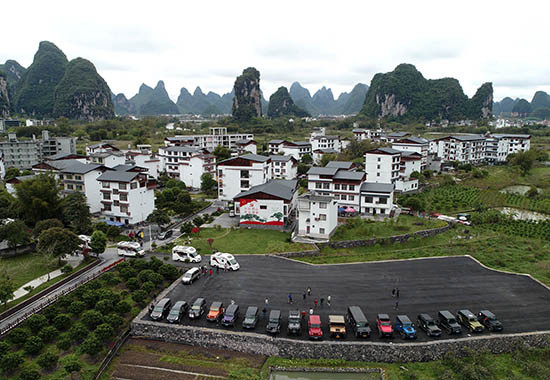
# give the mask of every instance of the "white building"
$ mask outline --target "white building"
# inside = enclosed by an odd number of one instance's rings
[[[41,161],[41,142],[33,137],[31,140],[18,140],[15,133],[8,133],[8,139],[0,142],[0,153],[2,153],[4,157],[4,164],[6,169],[13,167],[19,169],[28,169]]]
[[[322,160],[324,155],[330,155],[334,156],[335,155],[339,152],[333,149],[317,149],[312,151],[312,155],[313,163],[316,164],[320,164]]]
[[[419,184],[418,179],[412,178],[410,177],[412,173],[416,172],[421,173],[421,167],[422,158],[421,154],[413,151],[407,152],[401,152],[400,170],[400,174],[399,178],[395,183],[395,191],[406,192],[413,191],[417,190]]]
[[[159,148],[159,152],[158,154],[161,161],[160,165],[162,171],[166,171],[169,176],[173,178],[180,179],[180,163],[187,162],[190,158],[194,156],[207,154],[207,150],[198,148],[191,146],[170,146]]]
[[[236,144],[236,151],[238,155],[244,154],[247,153],[257,154],[257,144],[255,140],[249,139],[243,139],[236,141],[235,146]]]
[[[159,174],[162,170],[162,163],[160,157],[154,154],[149,152],[139,151],[128,151],[125,153],[126,157],[126,163],[132,164],[138,166],[143,167],[147,169],[147,174],[156,179],[158,178]]]
[[[251,187],[263,184],[272,179],[271,174],[271,159],[265,156],[250,154],[234,157],[217,163],[218,199],[228,201],[232,200],[239,193],[249,190]]]
[[[340,152],[341,147],[340,140],[339,136],[331,135],[316,135],[310,138],[311,147],[312,151],[323,149],[331,149]]]
[[[297,235],[299,236],[322,239],[329,239],[336,229],[338,222],[338,203],[333,197],[327,196],[322,196],[309,193],[298,197],[298,222]]]
[[[523,152],[530,150],[530,141],[531,135],[525,134],[490,134],[486,140],[486,160],[490,162],[506,162],[508,155]]]
[[[367,141],[379,142],[384,132],[382,129],[368,129],[356,128],[352,131],[356,139],[356,140],[360,141],[369,140]]]
[[[5,176],[5,170],[4,157],[3,152],[0,152],[0,180],[4,180],[3,179]]]
[[[299,162],[305,154],[310,155],[311,157],[312,152],[311,143],[306,141],[301,141],[295,142],[284,140],[270,140],[268,143],[269,153],[273,155],[283,153],[281,154],[293,156]]]
[[[380,147],[375,149],[367,151],[365,155],[365,170],[367,174],[366,180],[369,182],[382,183],[394,183],[399,179],[400,173],[401,152],[392,148]]]
[[[103,165],[109,168],[112,168],[119,165],[124,165],[126,162],[126,155],[121,151],[107,151],[103,152],[98,152],[90,154],[87,159],[89,163],[98,164]]]
[[[269,182],[259,185],[251,187],[249,190],[241,192],[234,197],[235,213],[239,216],[240,226],[247,227],[274,229],[281,229],[292,226],[295,218],[295,210],[297,198],[297,180],[270,180]]]
[[[296,179],[297,173],[298,161],[292,156],[272,155],[270,156],[271,162],[271,178],[276,179],[282,179],[291,180]]]
[[[461,163],[479,164],[485,161],[486,149],[486,138],[480,135],[454,135],[432,140],[430,145],[430,149],[434,149],[437,156],[441,158],[443,162],[452,161],[457,161]]]
[[[165,146],[181,146],[188,145],[209,150],[213,150],[218,146],[223,146],[230,149],[237,149],[237,142],[244,140],[254,140],[254,134],[227,134],[227,127],[210,127],[210,134],[204,135],[190,135],[170,137],[165,137]]]
[[[353,208],[359,212],[360,200],[360,190],[361,184],[366,180],[366,173],[341,169],[337,167],[312,167],[308,172],[308,190],[312,193],[318,195],[331,196],[337,201],[340,207],[349,207]]]
[[[186,160],[179,162],[179,179],[184,182],[186,186],[195,189],[201,189],[201,178],[203,174],[210,173],[215,180],[216,176],[216,157],[210,154],[206,154],[201,152],[201,151],[191,156]]]
[[[361,187],[361,213],[365,215],[372,215],[391,216],[391,212],[394,207],[393,200],[393,196],[395,188],[395,184],[380,183],[364,182]]]
[[[90,156],[91,154],[96,153],[112,151],[119,151],[121,150],[114,145],[106,142],[100,142],[100,143],[89,145],[86,146],[86,156]]]
[[[100,164],[80,163],[82,162],[70,160],[70,161],[74,161],[67,165],[63,164],[65,167],[58,171],[58,176],[59,180],[62,185],[62,190],[63,194],[69,194],[75,192],[83,193],[86,197],[88,205],[91,213],[98,213],[101,209],[101,200],[100,185],[97,180],[99,176],[109,169]]]
[[[425,170],[427,164],[429,148],[429,140],[419,137],[405,137],[407,138],[400,139],[393,142],[392,147],[394,149],[405,152],[416,152],[420,154],[422,158],[421,163],[421,170]]]
[[[154,190],[156,187],[156,182],[149,179],[147,174],[139,172],[109,170],[100,175],[97,179],[100,187],[101,201],[102,206],[101,211],[104,216],[110,221],[132,225],[145,221],[149,214],[154,210],[155,204]]]

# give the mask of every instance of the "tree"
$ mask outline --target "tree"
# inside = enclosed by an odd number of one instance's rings
[[[64,228],[64,226],[62,222],[58,219],[52,218],[54,219],[48,219],[37,222],[33,231],[34,236],[38,238],[42,232],[51,228],[56,227],[60,228]]]
[[[183,234],[189,234],[191,233],[193,228],[193,224],[190,222],[186,222],[182,224],[180,228],[180,233]]]
[[[5,355],[4,356],[0,361],[0,367],[5,373],[15,371],[24,361],[24,360],[21,353],[17,352],[12,352]]]
[[[17,289],[12,280],[6,276],[3,275],[0,279],[0,303],[4,304],[4,305],[12,299],[14,291]]]
[[[214,190],[217,186],[217,182],[215,181],[210,173],[203,173],[201,177],[201,191],[205,192],[209,192]]]
[[[199,227],[204,223],[204,219],[200,216],[196,216],[193,220],[193,224],[197,227]]]
[[[81,242],[76,234],[64,228],[55,227],[44,231],[40,235],[38,241],[37,250],[43,254],[58,258],[58,264],[62,263],[60,259],[66,255],[71,255],[79,249]]]
[[[147,218],[148,223],[154,223],[158,225],[161,230],[162,226],[170,223],[170,218],[166,213],[166,212],[160,209],[156,208]]]
[[[105,251],[107,244],[107,238],[106,236],[103,232],[95,230],[91,236],[90,246],[91,250],[97,254],[97,255],[101,254]]]
[[[304,154],[301,159],[301,163],[308,165],[311,165],[313,162],[312,156],[308,154]]]
[[[75,192],[68,195],[62,202],[62,207],[63,217],[66,223],[78,234],[88,234],[91,229],[91,216],[85,195],[79,192]]]
[[[27,355],[35,355],[41,351],[44,346],[44,344],[42,340],[37,336],[30,336],[27,340],[24,345],[24,350]]]
[[[59,218],[61,215],[61,204],[58,192],[59,191],[57,183],[54,177],[49,175],[44,174],[22,182],[16,185],[16,207],[19,214],[24,221],[30,226],[34,226],[38,221],[53,218]]]
[[[303,163],[299,163],[297,169],[297,174],[301,175],[305,175],[308,171],[310,167],[310,166]]]
[[[222,161],[231,157],[231,150],[228,148],[221,145],[218,145],[214,150],[212,153],[216,158],[216,162],[218,162]]]
[[[16,252],[18,246],[29,244],[31,235],[28,228],[22,220],[17,220],[6,224],[0,227],[0,241],[6,240],[9,248],[14,250]]]
[[[11,218],[15,218],[16,214],[14,208],[16,201],[14,197],[3,188],[0,192],[0,219]]]
[[[81,370],[82,366],[79,360],[75,357],[73,357],[66,361],[64,367],[66,371],[70,374],[71,378],[72,378],[74,372],[78,372]]]
[[[17,168],[12,167],[7,169],[6,170],[4,178],[6,181],[10,179],[12,179],[21,175],[20,172],[21,171]]]
[[[82,351],[83,352],[91,356],[94,356],[99,353],[103,349],[103,345],[101,341],[95,334],[96,333],[93,333],[88,336],[88,338],[84,340],[80,347]]]
[[[48,324],[47,318],[44,315],[40,314],[35,314],[33,315],[27,319],[26,324],[30,329],[33,334],[37,334],[40,330]]]
[[[81,319],[83,324],[91,330],[95,329],[96,327],[102,323],[103,323],[103,314],[96,310],[86,310],[82,315]]]
[[[105,341],[113,336],[115,332],[113,327],[109,324],[107,323],[103,323],[97,327],[94,333],[101,341]]]
[[[52,369],[56,367],[58,362],[58,356],[52,352],[50,351],[44,353],[39,356],[37,362],[40,367],[48,370]]]
[[[335,154],[323,154],[321,160],[320,165],[324,167],[325,166],[331,161],[333,161],[337,159],[337,155]]]

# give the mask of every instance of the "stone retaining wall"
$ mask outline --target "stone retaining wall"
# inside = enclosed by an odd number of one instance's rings
[[[327,246],[331,248],[350,248],[366,246],[373,246],[377,244],[405,243],[412,238],[424,238],[433,236],[445,232],[454,226],[447,224],[446,226],[428,230],[417,231],[409,234],[397,235],[386,237],[367,239],[369,240],[358,240],[338,241],[326,243],[320,243],[321,246]]]
[[[452,352],[459,356],[465,355],[470,351],[474,352],[485,351],[491,352],[496,354],[514,351],[524,347],[550,347],[550,331],[519,334],[496,335],[428,342],[398,343],[393,344],[367,341],[363,342],[340,342],[324,341],[320,342],[306,341],[288,339],[282,336],[273,337],[261,334],[229,331],[199,327],[169,324],[138,320],[144,315],[143,311],[132,323],[131,330],[132,336],[205,347],[209,347],[270,356],[278,356],[288,358],[316,359],[320,358],[343,359],[351,361],[396,362],[416,362],[438,360],[442,359],[447,352]]]

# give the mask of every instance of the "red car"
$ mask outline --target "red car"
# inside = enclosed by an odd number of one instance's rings
[[[308,319],[308,330],[309,338],[312,339],[322,339],[323,337],[323,333],[321,327],[321,320],[319,315],[310,315]]]
[[[377,324],[378,334],[380,338],[385,337],[393,338],[393,327],[389,317],[387,314],[378,314],[377,317]]]

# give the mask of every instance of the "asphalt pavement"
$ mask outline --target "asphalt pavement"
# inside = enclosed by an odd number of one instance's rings
[[[254,305],[262,311],[266,297],[269,302],[268,310],[281,310],[283,318],[281,333],[285,336],[288,310],[309,311],[314,305],[314,299],[318,299],[319,306],[314,311],[321,316],[325,338],[328,333],[328,314],[345,314],[348,306],[355,305],[360,306],[368,318],[373,333],[370,340],[379,341],[376,331],[376,314],[381,313],[389,314],[393,322],[397,314],[407,314],[414,322],[418,313],[428,313],[435,319],[439,310],[448,310],[456,314],[458,310],[466,308],[475,313],[486,308],[494,312],[504,325],[504,333],[514,333],[550,330],[550,290],[528,277],[497,272],[484,268],[471,258],[457,257],[354,264],[320,265],[311,265],[281,258],[267,256],[237,255],[241,268],[235,272],[218,272],[201,277],[192,285],[178,285],[169,295],[173,302],[184,300],[191,303],[198,297],[206,297],[208,308],[213,301],[221,301],[227,306],[232,299],[240,306],[241,314],[234,329],[239,331],[247,306]],[[185,317],[182,324],[215,328],[223,328],[207,322],[204,315],[200,320],[192,321]],[[260,315],[260,321],[254,332],[265,333],[266,320]],[[418,341],[433,340],[420,331],[418,335]],[[399,298],[392,297],[392,288],[399,288]],[[303,299],[303,292],[311,287],[311,295]],[[332,303],[329,309],[325,301],[330,294]],[[288,293],[292,294],[293,304],[288,303]],[[204,257],[201,265],[208,265],[208,257]],[[304,331],[299,339],[308,339]],[[349,333],[346,340],[356,340]],[[458,339],[469,336],[464,332]],[[326,299],[321,307],[320,298]],[[444,339],[450,337],[443,332]],[[400,341],[396,336],[392,341]],[[486,330],[483,335],[490,334]]]

